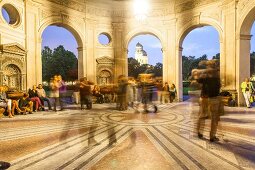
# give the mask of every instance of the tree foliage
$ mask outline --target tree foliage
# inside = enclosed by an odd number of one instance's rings
[[[207,55],[204,55],[198,58],[195,58],[195,56],[191,56],[185,57],[187,56],[182,56],[182,68],[183,80],[186,81],[188,80],[191,74],[192,69],[199,68],[198,63],[199,65],[199,62],[204,60],[208,60],[207,57]]]
[[[255,75],[255,52],[253,52],[249,55],[251,56],[250,61],[250,75]]]
[[[144,73],[154,73],[154,75],[158,77],[162,76],[162,72],[163,64],[161,63],[156,63],[156,65],[155,66],[147,64],[144,64],[140,65],[140,64],[136,59],[132,58],[128,58],[128,76],[132,77],[137,78],[139,74]]]
[[[67,50],[61,45],[60,45],[52,51],[49,47],[46,46],[42,51],[42,69],[43,67],[42,73],[43,77],[43,81],[49,81],[51,77],[58,74],[62,76],[64,80],[70,81],[74,80],[78,78],[78,61],[75,55],[71,52]]]

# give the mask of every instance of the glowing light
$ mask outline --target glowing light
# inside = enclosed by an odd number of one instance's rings
[[[149,10],[149,4],[148,0],[134,0],[134,5],[133,3],[134,10],[134,14],[136,19],[140,21],[145,20],[147,18]]]

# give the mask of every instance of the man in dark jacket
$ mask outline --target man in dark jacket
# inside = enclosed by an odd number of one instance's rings
[[[92,92],[90,84],[91,86],[93,83],[89,81],[88,82],[86,77],[83,78],[81,78],[80,81],[80,97],[81,109],[83,109],[83,105],[86,104],[87,108],[88,109],[92,109],[92,101],[91,96],[92,98]]]
[[[199,117],[198,121],[197,126],[198,137],[201,138],[203,137],[203,128],[205,123],[205,119],[209,117],[211,118],[211,123],[210,140],[211,142],[220,140],[214,135],[216,135],[217,129],[220,113],[220,104],[221,100],[219,95],[220,89],[220,82],[219,73],[217,69],[212,68],[208,68],[200,72],[197,81],[199,83],[202,85],[200,101],[201,102],[200,106]]]

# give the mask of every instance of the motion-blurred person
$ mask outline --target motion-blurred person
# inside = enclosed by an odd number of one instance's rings
[[[57,103],[61,104],[60,105],[61,110],[60,108],[61,111],[63,107],[62,105],[62,102],[60,102],[59,97],[59,89],[61,86],[60,82],[57,75],[55,75],[52,79],[51,77],[50,83],[51,93],[50,91],[50,96],[54,101],[54,111],[57,111]]]
[[[169,86],[167,82],[166,81],[162,89],[162,102],[167,103],[169,103]]]
[[[43,106],[44,106],[44,101],[46,101],[48,106],[48,109],[51,110],[52,110],[50,101],[48,97],[47,98],[46,93],[44,89],[43,88],[42,84],[39,84],[38,87],[37,92],[38,96],[40,99]]]
[[[243,95],[244,96],[247,108],[251,108],[251,104],[250,100],[252,92],[254,92],[254,88],[253,85],[249,80],[249,78],[246,78],[244,82],[242,82],[241,87]]]
[[[79,104],[80,102],[80,95],[79,82],[80,84],[79,80],[76,80],[75,82],[73,96],[75,104]]]
[[[162,90],[163,90],[163,86],[161,81],[157,80],[155,86],[156,84],[157,90],[158,101],[162,104],[162,93],[163,95]]]
[[[157,111],[157,106],[152,103],[153,99],[154,90],[155,84],[153,77],[153,74],[141,74],[139,75],[140,79],[141,93],[142,98],[142,102],[144,105],[144,112],[142,113],[149,113],[148,105],[151,104],[153,105],[153,110],[154,108],[153,112],[156,113]]]
[[[210,141],[212,142],[220,140],[216,137],[217,128],[219,119],[220,119],[220,105],[221,99],[219,95],[220,89],[220,83],[219,72],[217,68],[212,67],[212,65],[210,61],[210,66],[207,66],[207,69],[199,70],[197,71],[195,76],[194,77],[197,81],[199,83],[202,85],[201,94],[201,99],[200,97],[201,102],[198,121],[197,126],[198,137],[201,138],[203,137],[203,130],[206,118],[211,117],[211,122]]]
[[[117,95],[117,109],[121,111],[126,110],[127,110],[127,95],[126,97],[127,91],[127,87],[128,83],[127,79],[124,75],[120,75],[122,76],[119,76],[118,80]]]
[[[172,103],[173,102],[175,98],[177,93],[175,84],[172,83],[169,89],[170,97],[170,103]]]
[[[95,95],[96,99],[96,103],[98,103],[102,104],[104,100],[104,97],[102,93],[101,95],[100,87],[98,85],[94,85],[94,87],[92,91],[94,97]]]
[[[67,90],[66,84],[65,84],[64,80],[63,80],[61,75],[58,75],[57,78],[59,82],[60,85],[59,90],[59,98],[61,109],[62,111],[64,109],[64,105],[63,104],[65,99],[65,95]]]
[[[93,82],[88,81],[86,77],[83,78],[82,79],[81,77],[79,86],[80,88],[80,99],[81,109],[83,109],[83,105],[86,104],[87,109],[92,109],[92,98],[91,100],[92,94],[91,85],[93,85]]]
[[[134,79],[132,78],[128,80],[127,93],[128,103],[130,107],[133,107],[134,103],[136,100],[136,83]]]

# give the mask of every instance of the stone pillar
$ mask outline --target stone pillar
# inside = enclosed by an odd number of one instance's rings
[[[243,106],[245,103],[242,92],[241,91],[241,84],[244,80],[245,78],[250,77],[250,45],[251,35],[240,35],[238,38],[237,43],[239,46],[239,48],[237,48],[237,61],[236,65],[237,69],[236,78],[236,84],[238,96],[238,104]]]
[[[40,38],[42,37],[38,38],[36,44],[37,44],[36,49],[35,64],[36,62],[36,85],[41,84],[42,82],[42,59],[41,54],[42,38]]]
[[[224,28],[223,43],[225,44],[220,44],[224,47],[224,51],[222,55],[221,53],[221,62],[221,72],[225,74],[226,75],[221,75],[223,79],[222,81],[224,84],[224,89],[227,90],[236,90],[236,72],[235,74],[236,68],[236,58],[236,50],[235,52],[236,46],[236,39],[235,20],[235,9],[233,8],[227,8],[227,6],[223,12],[223,22]]]
[[[86,61],[87,57],[85,56],[86,54],[86,49],[82,47],[79,47],[77,48],[78,52],[78,79],[82,78],[83,77],[88,77],[89,78],[88,79],[92,81],[92,79],[91,78],[93,77],[89,77],[88,76],[87,65],[87,59]]]
[[[41,72],[42,72],[41,68],[41,64],[39,65],[37,64],[42,62],[40,61],[42,56],[37,54],[41,52],[41,48],[37,43],[38,38],[42,35],[38,35],[37,30],[38,30],[37,26],[40,25],[37,23],[39,17],[37,12],[39,12],[37,8],[31,5],[30,5],[28,1],[25,1],[25,16],[24,20],[25,28],[25,33],[26,37],[25,42],[25,48],[27,51],[26,59],[27,63],[26,67],[27,72],[27,76],[26,89],[31,88],[33,85],[38,83],[38,79],[40,76],[40,81],[42,77]]]
[[[122,23],[113,23],[113,32],[114,32],[113,36],[115,41],[114,42],[114,54],[115,72],[115,78],[114,83],[116,83],[119,76],[122,75],[128,75],[127,56],[127,50],[123,49],[123,41],[124,43],[123,34],[123,27]]]
[[[95,53],[96,48],[96,44],[97,38],[96,31],[95,31],[97,27],[96,28],[97,22],[94,20],[86,19],[86,50],[84,49],[82,50],[83,52],[83,54],[81,55],[81,51],[79,52],[79,56],[80,55],[83,57],[81,58],[79,57],[79,62],[81,62],[79,66],[80,66],[82,62],[84,67],[83,70],[84,70],[83,75],[84,75],[91,81],[96,82],[96,75],[94,71],[96,66],[95,67],[96,62],[95,58],[96,52]]]
[[[177,47],[176,51],[178,58],[177,56],[176,63],[176,79],[177,95],[178,101],[183,101],[183,84],[182,80],[183,82],[182,69],[182,54],[183,48],[178,46]]]

